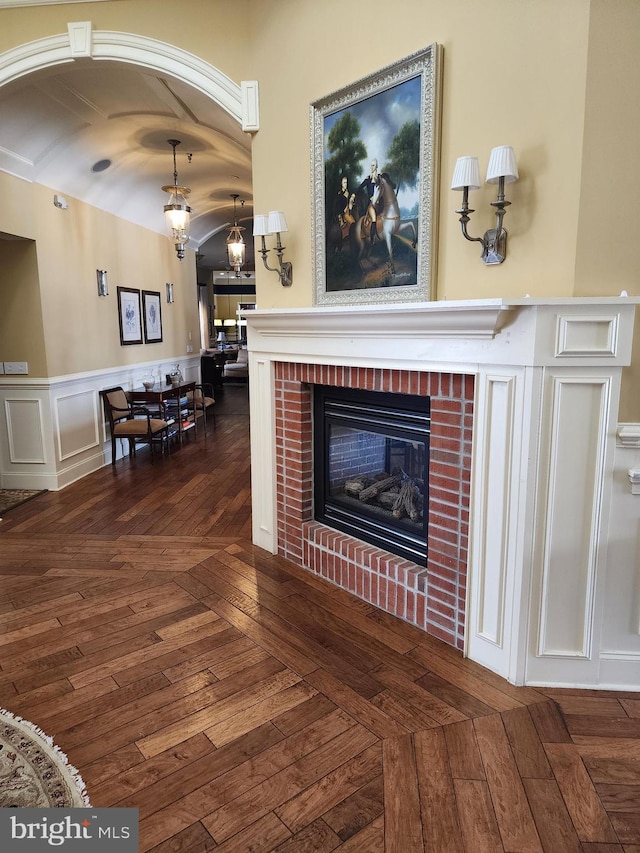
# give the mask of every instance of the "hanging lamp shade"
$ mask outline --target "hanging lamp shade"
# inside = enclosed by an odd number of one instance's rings
[[[245,250],[246,248],[242,233],[245,229],[237,224],[236,207],[237,194],[231,194],[234,201],[234,223],[231,227],[226,241],[229,265],[235,270],[236,277],[240,277],[240,271],[245,262]]]
[[[167,140],[173,149],[174,184],[161,187],[163,191],[169,193],[169,202],[164,206],[164,210],[168,226],[174,242],[178,258],[182,261],[184,257],[186,245],[189,239],[191,209],[187,203],[187,198],[191,189],[178,184],[178,179],[176,161],[176,147],[180,144],[180,140]]]

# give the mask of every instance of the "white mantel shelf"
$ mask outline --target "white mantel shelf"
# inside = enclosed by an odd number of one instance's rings
[[[462,372],[476,372],[478,363],[541,366],[555,363],[574,364],[597,363],[603,359],[621,366],[629,364],[631,356],[631,336],[624,331],[633,321],[634,312],[640,298],[604,297],[539,299],[527,298],[487,299],[358,306],[275,309],[256,309],[246,312],[249,350],[297,354],[303,362],[316,358],[328,359],[328,363],[358,364],[365,358],[376,365],[399,366],[399,362],[408,369],[423,369],[424,361],[449,362]]]
[[[243,315],[252,320],[252,326],[266,336],[321,336],[329,334],[333,336],[361,338],[373,335],[380,337],[395,337],[399,326],[405,335],[417,335],[423,337],[457,337],[490,338],[494,337],[512,306],[500,299],[487,300],[449,301],[385,305],[381,304],[357,306],[278,309],[255,309]],[[389,324],[390,313],[395,320]]]
[[[621,371],[630,362],[634,315],[639,298],[619,297],[539,299],[487,299],[403,304],[246,310],[249,357],[252,452],[253,540],[259,546],[277,553],[274,387],[275,363],[282,362],[467,374],[475,378],[470,537],[465,654],[516,684],[628,687],[640,683],[640,654],[625,657],[602,649],[605,580],[608,560],[607,536],[614,485],[614,460]]]

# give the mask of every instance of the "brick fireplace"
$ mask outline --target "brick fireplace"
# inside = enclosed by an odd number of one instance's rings
[[[469,501],[473,415],[474,377],[461,374],[387,369],[364,369],[315,364],[277,362],[275,366],[275,392],[278,550],[282,555],[370,603],[408,621],[456,647],[463,649],[468,551]],[[428,525],[428,555],[426,567],[398,557],[313,520],[313,476],[311,390],[313,384],[430,397],[431,406]]]
[[[599,646],[605,608],[604,591],[610,552],[606,545],[610,519],[621,368],[630,362],[635,299],[609,297],[542,299],[523,298],[254,310],[246,313],[249,348],[253,541],[368,602],[419,626],[515,684],[591,685],[637,683],[636,660]],[[431,418],[427,562],[423,566],[390,554],[313,520],[311,390],[314,384],[431,397]]]

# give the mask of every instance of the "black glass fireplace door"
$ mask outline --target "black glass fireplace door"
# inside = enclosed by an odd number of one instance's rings
[[[430,415],[428,398],[413,396],[314,386],[314,516],[319,521],[419,564],[425,564],[427,551],[428,483]]]

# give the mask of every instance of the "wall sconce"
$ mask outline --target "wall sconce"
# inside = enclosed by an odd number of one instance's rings
[[[166,285],[166,299],[169,304],[174,303],[174,288],[173,283],[168,282]]]
[[[108,289],[107,276],[107,270],[96,269],[98,295],[104,297],[109,295]]]
[[[272,211],[267,215],[254,215],[254,236],[261,236],[261,254],[264,265],[267,270],[275,272],[279,275],[281,286],[292,286],[292,263],[283,261],[284,248],[281,244],[280,233],[288,231],[284,213],[280,211]],[[271,268],[267,262],[267,255],[270,250],[265,247],[265,236],[276,234],[276,244],[275,249],[278,260],[279,268]]]
[[[460,214],[460,222],[463,236],[468,240],[482,243],[482,259],[485,264],[500,264],[505,260],[506,251],[507,232],[502,226],[506,206],[512,204],[504,198],[504,184],[516,181],[519,178],[515,155],[511,146],[500,146],[492,149],[487,170],[486,182],[490,184],[498,184],[497,200],[490,204],[496,208],[496,227],[486,231],[483,237],[471,237],[467,231],[467,225],[474,210],[469,208],[468,199],[469,190],[477,190],[480,186],[478,158],[467,156],[458,158],[455,167],[451,186],[451,190],[463,190],[462,207],[455,212]]]

